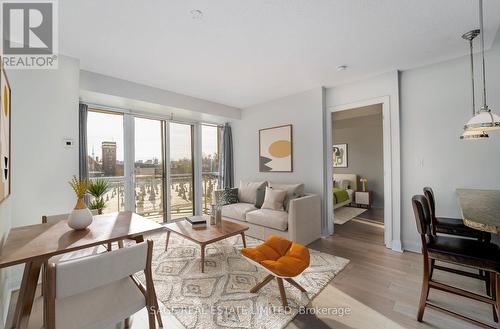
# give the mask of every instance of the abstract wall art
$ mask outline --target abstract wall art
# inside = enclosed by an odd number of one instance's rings
[[[284,125],[282,126],[267,128],[259,130],[259,172],[293,172],[293,150],[292,129],[292,125]]]
[[[347,150],[348,152],[347,144],[337,144],[333,145],[333,167],[336,168],[347,168],[348,166],[348,155]]]
[[[11,90],[3,67],[0,68],[1,73],[0,78],[0,120],[0,171],[1,169],[0,178],[0,203],[9,196],[10,192],[11,180],[10,166],[11,162],[11,117]]]

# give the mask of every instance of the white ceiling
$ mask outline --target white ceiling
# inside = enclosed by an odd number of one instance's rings
[[[66,0],[59,1],[60,19],[60,48],[62,53],[80,59],[83,69],[229,105],[242,108],[320,86],[332,86],[395,69],[407,69],[467,54],[468,46],[460,37],[462,33],[478,26],[477,0],[203,0]],[[485,0],[485,24],[487,49],[491,46],[500,22],[500,0]],[[202,19],[193,19],[190,11],[197,8],[203,12]],[[342,64],[350,66],[347,71],[337,72],[335,67]]]

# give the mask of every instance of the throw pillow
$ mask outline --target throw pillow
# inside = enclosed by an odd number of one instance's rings
[[[283,203],[285,198],[287,194],[287,192],[283,190],[273,189],[266,187],[265,194],[264,202],[262,206],[263,209],[279,210],[283,210]]]
[[[239,202],[238,197],[238,188],[227,188],[222,191],[221,201],[222,205],[237,203]]]
[[[263,188],[267,186],[267,182],[263,181],[264,182],[246,182],[240,181],[240,183],[238,191],[238,196],[239,202],[254,204],[256,203],[256,193],[258,188]]]
[[[269,181],[269,186],[274,189],[276,189],[283,190],[287,192],[287,195],[284,201],[284,208],[288,213],[289,204],[290,200],[300,197],[304,196],[304,184],[278,184],[270,182]]]
[[[255,207],[259,209],[262,207],[265,197],[265,188],[258,188],[256,194],[256,200]]]
[[[284,190],[286,191],[288,196],[294,196],[292,195],[303,196],[304,194],[304,184],[278,184],[270,182],[269,183],[269,187],[273,188],[274,189]]]

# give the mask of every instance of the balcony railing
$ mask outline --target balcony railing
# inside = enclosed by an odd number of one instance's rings
[[[152,219],[158,222],[163,222],[165,217],[165,208],[163,204],[163,177],[156,175],[137,175],[135,178],[135,208],[137,213],[141,215]],[[174,219],[189,216],[193,214],[193,178],[191,174],[172,174],[169,185],[170,189],[170,218]],[[105,179],[110,182],[111,188],[104,196],[106,203],[106,208],[102,211],[105,213],[120,211],[124,210],[125,193],[124,188],[124,177],[98,177],[101,179]],[[210,210],[212,191],[217,188],[219,177],[218,173],[214,172],[202,172],[202,212],[207,214]]]

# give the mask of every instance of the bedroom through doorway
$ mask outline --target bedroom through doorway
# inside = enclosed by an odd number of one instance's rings
[[[370,105],[331,113],[332,127],[332,133],[333,199],[333,219],[336,233],[347,227],[351,229],[360,225],[369,225],[374,227],[378,239],[383,245],[384,241],[384,155],[383,132],[383,104]]]

